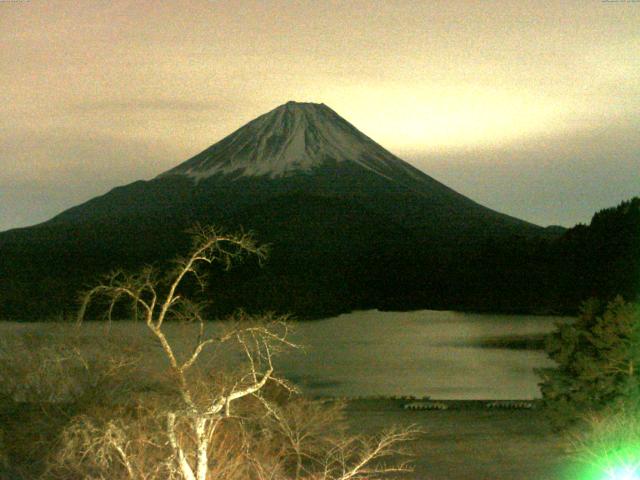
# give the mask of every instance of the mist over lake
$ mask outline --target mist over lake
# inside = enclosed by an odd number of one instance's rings
[[[373,310],[350,313],[323,320],[296,324],[293,338],[306,347],[304,352],[292,352],[280,357],[277,366],[282,374],[299,385],[305,393],[318,396],[427,395],[437,399],[531,399],[541,397],[538,386],[539,378],[532,369],[554,365],[541,350],[484,347],[484,340],[546,334],[554,329],[554,323],[571,321],[569,317],[477,314],[443,311],[383,312]]]

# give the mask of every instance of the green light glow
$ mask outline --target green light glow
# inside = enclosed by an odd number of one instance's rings
[[[634,440],[630,442],[624,430],[617,438],[611,436],[593,444],[584,444],[577,462],[571,462],[566,465],[566,470],[559,476],[563,480],[640,480],[640,443]]]
[[[606,480],[640,480],[640,470],[637,465],[625,465],[623,466],[613,467],[606,472]]]
[[[591,451],[590,454],[591,461],[585,462],[586,458],[582,458],[583,464],[587,463],[587,466],[579,469],[579,475],[575,470],[571,470],[573,473],[566,472],[571,476],[564,476],[567,480],[571,479],[588,480],[640,480],[640,445],[634,444],[632,445],[627,445],[621,448],[613,449],[604,448],[599,451]]]

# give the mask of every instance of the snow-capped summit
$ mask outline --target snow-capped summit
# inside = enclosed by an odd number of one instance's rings
[[[390,180],[420,176],[418,171],[376,143],[324,104],[294,102],[290,101],[255,119],[204,151],[160,176],[175,175],[185,175],[198,181],[220,174],[236,177],[264,176],[274,178],[309,172],[315,168],[330,163],[353,162],[366,169]]]

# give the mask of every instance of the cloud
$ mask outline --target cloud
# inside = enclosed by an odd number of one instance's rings
[[[620,119],[616,122],[579,130],[569,134],[540,137],[498,148],[444,153],[433,155],[414,153],[403,157],[426,173],[485,206],[542,225],[556,224],[571,226],[579,222],[588,223],[595,211],[615,205],[634,196],[640,196],[640,135],[640,120]]]
[[[126,100],[83,101],[75,104],[69,110],[72,112],[89,113],[102,112],[118,113],[141,112],[187,112],[191,113],[223,111],[228,109],[233,108],[235,102],[229,101],[205,101],[182,99],[148,99],[134,98]]]
[[[105,193],[118,185],[127,184],[139,179],[149,179],[185,159],[189,155],[170,145],[150,139],[145,140],[123,136],[110,135],[92,131],[58,130],[37,131],[23,130],[2,134],[0,142],[0,163],[2,170],[0,177],[0,231],[42,222],[68,208]]]
[[[39,184],[54,183],[68,180],[74,182],[85,180],[95,181],[103,177],[111,181],[127,178],[147,178],[158,174],[164,169],[167,162],[173,162],[183,154],[179,149],[171,145],[152,138],[144,139],[123,135],[114,135],[92,129],[82,130],[56,128],[42,131],[21,129],[13,132],[3,132],[0,142],[0,161],[3,167],[3,175],[0,184],[31,182]]]

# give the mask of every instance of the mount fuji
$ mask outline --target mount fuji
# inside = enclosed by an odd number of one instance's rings
[[[491,235],[544,233],[544,229],[524,221],[485,208],[430,177],[394,155],[368,137],[324,104],[288,102],[257,118],[190,159],[146,182],[142,181],[114,189],[109,193],[66,211],[50,221],[56,223],[139,215],[177,216],[195,221],[201,216],[211,221],[211,213],[225,216],[241,208],[290,195],[317,196],[356,203],[376,214],[386,216],[412,230],[424,230],[424,234],[433,237],[443,236],[469,239]],[[245,227],[253,228],[250,221]]]
[[[63,212],[47,222],[32,227],[0,233],[0,279],[8,298],[0,304],[0,315],[18,308],[57,311],[71,308],[75,291],[101,273],[117,267],[131,268],[172,258],[187,247],[184,231],[196,222],[254,231],[258,241],[271,243],[271,260],[264,270],[248,264],[224,278],[224,288],[216,291],[218,305],[294,311],[300,315],[315,316],[358,308],[386,307],[445,306],[462,301],[455,294],[461,287],[454,278],[466,253],[494,239],[511,237],[542,238],[553,236],[554,232],[481,206],[405,162],[372,140],[324,104],[288,102],[257,118],[190,159],[148,181],[136,181]]]

